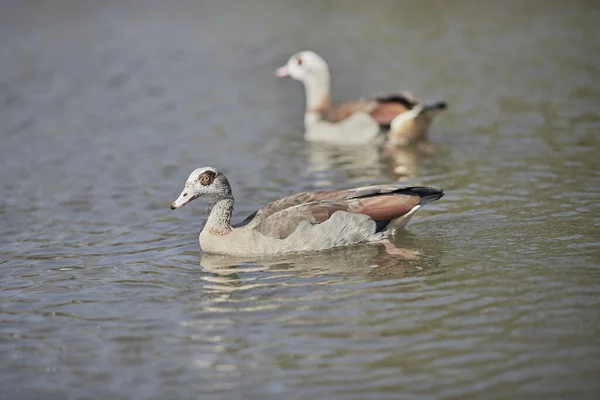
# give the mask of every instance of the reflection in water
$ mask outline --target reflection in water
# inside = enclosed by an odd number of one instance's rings
[[[314,358],[308,353],[294,361],[285,353],[299,351],[293,344],[328,338],[330,329],[341,330],[333,335],[354,336],[346,327],[355,317],[347,313],[337,314],[341,300],[357,313],[362,313],[355,303],[368,293],[378,293],[385,298],[391,290],[408,296],[422,289],[424,284],[418,281],[402,282],[408,277],[421,275],[424,271],[419,265],[421,259],[407,261],[387,253],[382,245],[362,245],[316,253],[290,256],[283,259],[261,260],[246,260],[234,257],[209,254],[202,254],[200,279],[203,292],[184,305],[187,318],[179,323],[187,342],[197,343],[187,353],[180,356],[182,361],[203,375],[203,379],[211,381],[211,391],[216,387],[234,389],[244,382],[239,380],[247,366],[241,360],[292,363],[289,368],[296,369],[303,358]],[[369,286],[361,283],[364,278],[372,282]],[[286,385],[285,380],[277,380],[277,384]],[[329,352],[339,346],[332,343]]]
[[[416,147],[397,147],[385,146],[383,150],[383,157],[386,162],[386,166],[388,173],[401,177],[409,179],[416,177],[416,172],[419,165],[420,158],[423,157],[423,153]]]
[[[412,179],[418,177],[418,172],[420,165],[424,158],[434,158],[440,154],[439,147],[429,142],[421,142],[415,145],[400,147],[394,147],[387,144],[370,144],[358,146],[334,146],[322,143],[307,143],[307,157],[309,164],[309,172],[319,178],[315,182],[316,187],[327,187],[335,184],[336,172],[346,175],[346,182],[374,180],[382,181],[382,171],[399,179]]]
[[[420,297],[427,284],[423,278],[437,269],[438,260],[422,254],[416,259],[407,260],[389,254],[382,245],[362,245],[316,253],[289,256],[283,259],[263,260],[246,260],[234,257],[208,254],[201,255],[202,296],[186,305],[187,320],[180,322],[190,339],[201,343],[183,359],[213,382],[210,386],[240,387],[239,379],[246,367],[240,361],[267,363],[281,363],[281,367],[304,374],[302,364],[325,360],[332,354],[363,358],[367,349],[360,345],[346,346],[342,343],[347,340],[369,341],[372,336],[368,324],[356,331],[351,327],[364,324],[365,309],[359,305],[365,303],[365,297],[389,299],[381,304],[381,310],[375,302],[367,302],[368,313],[376,313],[382,321],[396,321],[394,315],[399,309],[392,299]],[[292,383],[281,379],[276,382],[284,387]],[[307,344],[314,349],[309,353],[302,353]],[[401,241],[412,242],[410,237],[402,237]],[[267,373],[263,379],[271,380]]]
[[[422,142],[416,145],[401,147],[394,147],[387,144],[372,144],[357,146],[334,146],[322,143],[307,143],[307,157],[309,164],[309,172],[319,178],[315,182],[316,187],[328,187],[336,183],[336,172],[344,175],[347,182],[372,180],[381,181],[383,172],[387,172],[391,176],[401,179],[412,179],[418,177],[418,172],[420,165],[424,158],[432,158],[439,154],[439,148],[430,142]]]
[[[338,275],[359,274],[375,271],[379,268],[385,268],[386,270],[397,269],[396,277],[402,277],[408,275],[412,265],[417,264],[423,255],[415,251],[394,246],[392,251],[382,244],[364,244],[359,245],[306,254],[291,255],[272,259],[250,259],[203,253],[201,260],[201,264],[203,271],[213,274],[217,280],[213,282],[225,282],[229,279],[238,280],[240,273],[269,272],[288,270],[291,272],[300,271],[304,274],[323,275],[340,274]],[[227,277],[227,280],[220,280],[216,277]]]
[[[374,144],[370,144],[358,146],[334,146],[329,144],[317,143],[307,143],[307,160],[309,164],[309,171],[315,178],[314,186],[318,188],[329,187],[338,183],[340,175],[344,177],[349,186],[351,182],[360,182],[370,180],[381,180],[381,157],[379,145]]]

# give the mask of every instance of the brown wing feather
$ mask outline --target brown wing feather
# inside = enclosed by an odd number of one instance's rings
[[[357,200],[360,206],[360,212],[367,215],[375,221],[389,221],[402,216],[411,211],[414,207],[420,203],[420,196],[404,195],[384,195],[382,196],[365,198]]]
[[[378,124],[387,126],[398,115],[411,109],[420,103],[409,94],[400,93],[381,96],[371,99],[360,100],[340,103],[327,109],[323,116],[327,121],[335,123],[342,121],[354,114],[358,112],[364,112],[369,114]]]
[[[393,185],[374,185],[349,189],[345,189],[329,191],[304,192],[277,200],[265,206],[259,210],[254,217],[254,220],[259,222],[265,219],[271,215],[285,209],[308,203],[319,201],[334,201],[382,194],[395,192],[409,188],[405,186]]]
[[[360,101],[346,102],[340,103],[329,108],[323,115],[324,119],[330,122],[335,123],[342,121],[354,114],[360,112],[371,113],[377,106],[377,102],[372,100],[358,100]]]
[[[365,214],[375,221],[390,221],[406,214],[421,202],[421,197],[417,195],[393,193],[392,189],[402,190],[402,187],[386,186],[373,186],[369,187],[332,192],[317,192],[303,195],[311,195],[312,199],[321,198],[308,203],[300,204],[283,209],[261,218],[255,229],[264,235],[281,239],[285,238],[292,234],[303,220],[315,225],[326,221],[337,211]],[[324,200],[323,197],[338,197],[337,200]]]
[[[403,105],[399,103],[380,103],[369,113],[374,120],[380,125],[386,126],[390,125],[393,119],[397,116],[409,110]]]
[[[383,95],[375,98],[377,105],[370,114],[378,123],[378,124],[386,126],[391,124],[392,120],[398,115],[410,110],[420,103],[415,99],[411,93],[404,92],[403,93]]]

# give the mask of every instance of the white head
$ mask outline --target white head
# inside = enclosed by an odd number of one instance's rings
[[[209,202],[214,203],[222,199],[231,198],[231,188],[226,176],[216,169],[211,167],[202,167],[194,170],[189,176],[186,182],[183,190],[179,196],[169,207],[173,210],[182,207],[188,203],[198,198],[202,198]]]
[[[326,80],[327,85],[329,82],[329,69],[327,63],[318,55],[314,52],[310,51],[301,51],[291,56],[286,65],[279,68],[276,72],[276,76],[281,78],[288,77],[304,82],[311,77],[316,78],[321,81]]]
[[[326,62],[318,55],[311,51],[303,51],[295,54],[288,60],[287,64],[279,68],[276,72],[276,76],[282,78],[287,76],[304,83],[306,94],[306,110],[307,114],[314,113],[321,113],[329,108],[330,103],[329,89],[330,91],[330,80],[329,69]]]

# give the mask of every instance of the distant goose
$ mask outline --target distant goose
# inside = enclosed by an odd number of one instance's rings
[[[259,256],[296,252],[316,251],[353,244],[383,241],[391,231],[404,227],[415,212],[423,205],[442,197],[444,191],[429,187],[410,187],[391,185],[370,186],[345,190],[323,191],[298,194],[272,202],[249,216],[241,224],[231,225],[231,218],[234,202],[230,185],[224,174],[211,167],[203,167],[192,171],[181,194],[171,205],[171,209],[177,209],[198,198],[204,198],[209,204],[209,210],[199,241],[204,252],[242,256],[250,255]]]
[[[304,83],[306,93],[305,136],[306,140],[329,142],[341,144],[363,144],[375,140],[379,133],[389,131],[389,142],[395,146],[404,146],[426,140],[427,131],[434,116],[448,107],[445,102],[423,103],[417,100],[409,93],[392,94],[373,98],[342,103],[335,106],[330,105],[330,77],[328,65],[320,56],[311,51],[302,51],[293,55],[286,64],[276,71],[277,78],[290,77]]]

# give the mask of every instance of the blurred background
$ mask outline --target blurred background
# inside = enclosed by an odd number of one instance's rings
[[[4,1],[0,6],[0,398],[261,398],[327,399],[408,398],[494,398],[595,399],[600,388],[600,214],[600,5],[595,1],[293,1]],[[300,191],[398,181],[444,187],[447,196],[423,209],[395,243],[421,254],[417,262],[388,257],[379,247],[365,246],[269,262],[236,261],[202,254],[197,241],[206,207],[198,202],[174,213],[168,209],[193,167],[216,166],[228,175],[236,197],[235,221],[268,202]],[[403,151],[384,159],[376,147],[345,148],[306,143],[303,139],[304,90],[299,82],[275,79],[273,72],[295,52],[310,48],[330,63],[334,101],[408,89],[424,99],[448,101],[450,108],[435,121],[430,136],[439,151],[430,157]]]

